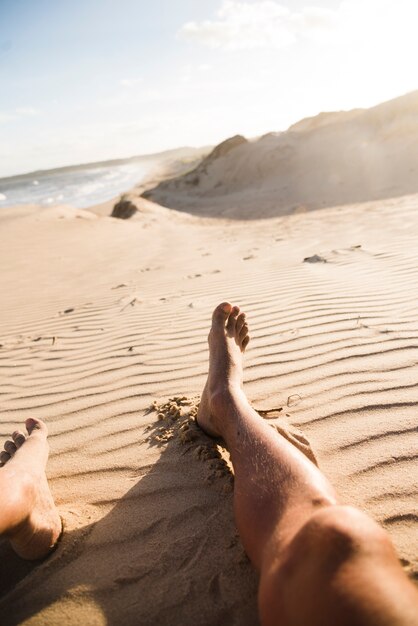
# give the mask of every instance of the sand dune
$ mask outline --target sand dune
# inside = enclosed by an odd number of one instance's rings
[[[207,216],[222,216],[235,219],[254,219],[277,216],[321,208],[418,193],[418,91],[366,110],[359,109],[347,112],[325,113],[301,121],[282,133],[271,133],[251,142],[237,136],[223,143],[196,168],[187,174],[165,181],[145,191],[145,196],[165,206]]]
[[[417,281],[418,195],[252,222],[206,220],[144,203],[129,222],[64,208],[40,212],[31,207],[2,215],[1,277],[2,311],[0,327],[1,433],[2,440],[28,416],[45,418],[50,429],[51,457],[47,472],[67,531],[54,555],[38,566],[20,562],[4,542],[0,546],[2,564],[0,618],[1,624],[112,624],[116,625],[257,624],[257,578],[239,542],[233,520],[230,477],[222,460],[225,454],[191,426],[181,430],[193,405],[183,401],[180,422],[161,421],[149,407],[177,396],[193,399],[203,386],[207,365],[206,337],[212,307],[225,297],[241,304],[248,314],[252,337],[246,361],[246,388],[254,406],[260,409],[281,408],[272,424],[298,427],[310,443],[320,466],[347,501],[364,508],[390,531],[407,571],[417,578],[417,366],[418,360]],[[233,152],[254,148],[244,144]]]

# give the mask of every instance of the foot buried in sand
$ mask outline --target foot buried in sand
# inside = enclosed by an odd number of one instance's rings
[[[223,437],[223,431],[228,413],[227,408],[235,405],[239,393],[243,397],[243,355],[250,339],[248,326],[245,313],[241,312],[238,306],[232,306],[228,301],[217,306],[213,314],[212,324],[208,339],[210,354],[208,379],[202,395],[196,420],[199,426],[208,434],[214,437]],[[316,457],[309,443],[301,432],[288,424],[284,426],[275,424],[274,427],[279,434],[284,437],[304,454],[311,461],[317,465]]]
[[[45,472],[49,449],[47,439],[47,427],[41,420],[30,418],[25,423],[27,434],[16,430],[4,445],[4,449],[0,454],[0,534],[8,538],[13,549],[20,557],[30,560],[42,559],[55,547],[62,530],[62,523],[51,494]]]
[[[210,435],[216,437],[222,436],[223,432],[225,409],[226,405],[234,400],[238,394],[242,393],[243,379],[243,354],[250,339],[245,313],[241,312],[239,306],[233,306],[228,302],[224,302],[214,309],[211,328],[208,336],[209,348],[209,369],[208,378],[203,391],[196,420],[201,428]]]

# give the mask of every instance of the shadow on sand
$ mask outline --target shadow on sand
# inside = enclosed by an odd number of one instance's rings
[[[143,444],[161,447],[161,454],[158,460],[113,507],[110,512],[97,522],[80,529],[66,532],[55,552],[42,564],[33,564],[22,561],[14,554],[6,542],[0,544],[1,575],[0,580],[0,624],[10,626],[28,620],[32,623],[101,624],[132,626],[179,624],[208,625],[222,624],[246,626],[257,624],[257,576],[250,564],[239,541],[233,519],[231,477],[227,475],[214,443],[199,430],[188,418],[174,424],[172,419],[157,422],[150,427]]]

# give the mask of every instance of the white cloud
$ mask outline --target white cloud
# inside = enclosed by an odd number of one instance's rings
[[[415,38],[412,27],[418,17],[418,10],[415,0],[399,0],[395,3],[390,0],[343,0],[335,10],[317,6],[308,6],[298,10],[292,10],[282,5],[277,0],[260,0],[253,2],[242,0],[224,0],[214,20],[190,21],[183,25],[178,34],[182,38],[197,41],[210,47],[231,50],[237,50],[263,48],[283,48],[298,42],[306,41],[325,44],[329,43],[340,44],[373,41],[384,41],[388,47],[393,35],[398,37],[404,29],[404,35]]]
[[[26,116],[30,117],[39,115],[39,111],[32,107],[28,106],[24,107],[18,107],[16,110],[16,114],[20,116]]]
[[[161,98],[161,94],[159,90],[149,87],[151,88],[142,88],[138,91],[132,90],[124,90],[108,97],[101,98],[94,103],[94,106],[106,109],[116,109],[128,105],[137,105],[157,101]]]
[[[0,110],[0,124],[5,124],[12,120],[16,119],[16,116],[8,113],[2,112]]]
[[[333,30],[336,17],[335,12],[322,8],[308,7],[299,12],[293,11],[273,0],[260,0],[254,3],[237,0],[225,0],[217,13],[217,19],[200,22],[188,22],[179,30],[179,35],[185,38],[195,40],[212,47],[229,49],[282,48],[296,42],[301,37],[316,37],[318,33],[322,35]]]
[[[120,80],[120,84],[121,86],[129,88],[134,87],[142,83],[143,82],[143,78],[139,77],[140,78],[128,78],[122,79]]]
[[[39,115],[39,111],[31,107],[18,107],[12,112],[5,112],[0,111],[0,124],[7,124],[8,122],[12,122],[22,117],[31,117]]]

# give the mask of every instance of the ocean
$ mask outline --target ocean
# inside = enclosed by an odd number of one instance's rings
[[[27,204],[37,204],[43,206],[53,206],[59,204],[71,205],[77,208],[85,208],[108,200],[128,190],[143,179],[154,163],[149,160],[136,161],[80,166],[39,172],[10,178],[0,179],[0,208],[8,206]]]

